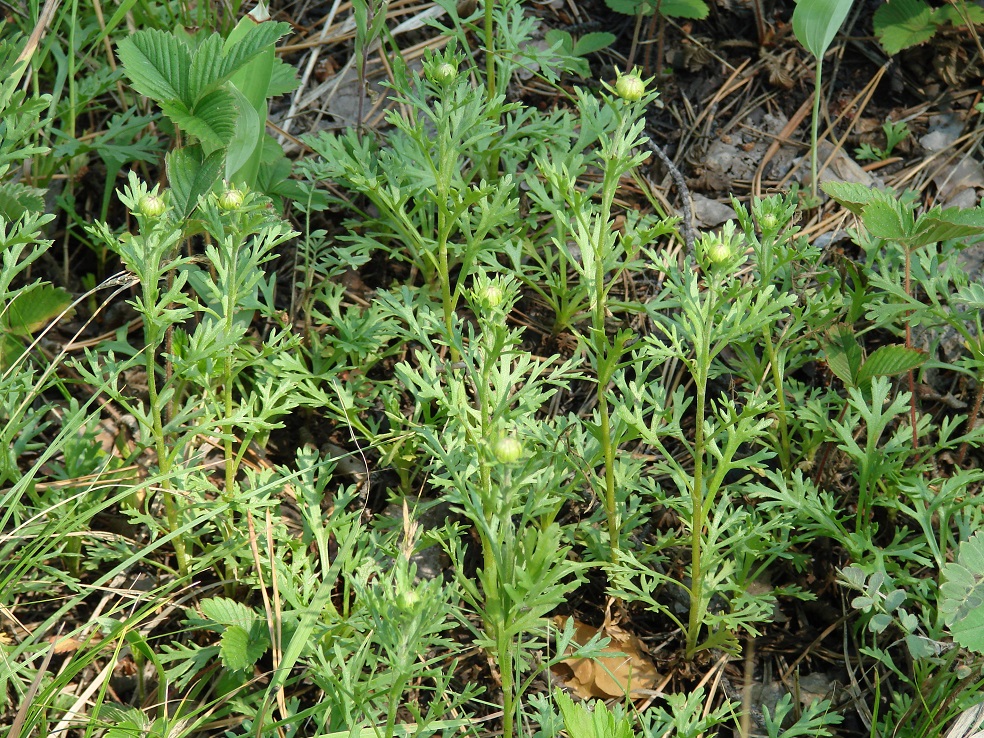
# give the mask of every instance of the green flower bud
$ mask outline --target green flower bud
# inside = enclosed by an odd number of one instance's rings
[[[521,459],[523,455],[523,448],[521,443],[513,437],[508,436],[499,440],[492,449],[496,459],[503,464],[513,463]]]
[[[731,247],[727,242],[719,238],[714,238],[707,247],[706,252],[708,260],[714,265],[719,266],[728,262],[732,255]]]
[[[398,606],[405,611],[411,611],[417,603],[419,599],[419,594],[415,591],[411,589],[403,589],[398,593],[397,598]]]
[[[442,85],[448,85],[456,79],[458,71],[456,66],[448,62],[433,64],[428,70],[428,77],[433,82]]]
[[[494,309],[503,303],[504,296],[501,288],[494,284],[490,284],[480,291],[478,296],[483,306],[489,309]]]
[[[776,230],[779,224],[778,218],[773,213],[765,213],[759,217],[759,223],[763,231],[771,232]]]
[[[144,195],[139,201],[138,206],[138,211],[143,215],[150,218],[156,218],[162,215],[166,209],[166,205],[162,197],[152,194]]]
[[[234,188],[226,190],[219,198],[218,203],[221,209],[228,212],[236,210],[242,206],[244,199],[243,193],[237,189]]]
[[[627,74],[620,74],[615,84],[615,92],[623,99],[630,102],[638,101],[642,98],[646,91],[646,86],[644,81],[634,72]]]

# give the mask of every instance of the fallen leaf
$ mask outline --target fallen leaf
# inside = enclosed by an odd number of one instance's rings
[[[611,639],[607,647],[602,651],[605,655],[595,659],[577,658],[566,659],[552,668],[554,675],[562,681],[564,685],[582,699],[598,698],[607,699],[624,697],[627,692],[631,695],[654,688],[660,676],[650,659],[646,655],[646,647],[638,637],[612,624],[598,628],[576,621],[574,641],[582,646],[599,632]],[[562,627],[568,618],[558,618],[558,626]]]

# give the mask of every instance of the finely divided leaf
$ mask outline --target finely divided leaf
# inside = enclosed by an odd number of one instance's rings
[[[194,104],[188,95],[187,81],[192,58],[187,47],[173,35],[156,29],[148,29],[136,33],[120,42],[118,46],[118,55],[135,91],[158,102],[182,100],[188,105]]]
[[[16,221],[27,211],[40,212],[44,211],[44,191],[19,182],[11,182],[0,182],[0,217],[10,223]]]
[[[951,297],[951,303],[959,304],[969,309],[979,310],[984,311],[984,284],[973,282],[958,290],[956,294]]]

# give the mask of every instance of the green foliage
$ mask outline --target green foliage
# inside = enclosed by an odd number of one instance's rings
[[[609,47],[615,40],[615,35],[607,32],[593,32],[582,35],[575,41],[570,33],[557,29],[550,29],[544,36],[546,42],[556,49],[558,53],[571,58],[571,69],[581,77],[587,79],[590,75],[590,70],[586,56]]]
[[[853,0],[798,0],[792,18],[792,27],[797,40],[814,56],[816,63],[813,109],[811,123],[811,189],[814,199],[817,195],[818,178],[817,161],[818,129],[820,114],[819,110],[822,87],[822,74],[824,57],[837,32],[845,20],[853,4]]]
[[[617,12],[629,15],[651,15],[655,13],[670,18],[702,19],[707,17],[709,9],[706,3],[702,0],[605,0],[608,7]]]
[[[828,699],[812,701],[802,713],[796,716],[791,693],[785,693],[771,712],[766,705],[762,710],[767,735],[771,738],[795,738],[799,736],[809,736],[817,738],[835,735],[831,727],[843,723],[843,717],[831,710],[831,701]],[[788,717],[796,717],[795,723],[786,727]]]
[[[225,598],[217,597],[202,600],[200,606],[205,616],[221,634],[219,652],[223,665],[233,671],[241,671],[251,668],[270,646],[270,641],[265,621],[256,613],[240,603]]]
[[[249,17],[242,19],[226,40],[218,33],[179,34],[150,29],[140,31],[119,42],[118,52],[124,71],[137,92],[155,101],[178,130],[188,137],[185,148],[193,144],[200,160],[209,161],[218,155],[222,163],[222,175],[230,182],[255,186],[264,149],[268,98],[292,89],[285,81],[290,77],[274,54],[274,44],[289,30],[287,24],[255,21]],[[198,166],[186,176],[202,177],[213,168]],[[191,163],[183,160],[180,165],[171,161],[169,168],[187,169]]]
[[[855,150],[855,156],[860,161],[884,161],[891,156],[896,146],[910,136],[911,132],[905,121],[894,122],[889,119],[881,126],[886,139],[885,148],[879,148],[866,143]]]
[[[822,343],[828,368],[849,388],[858,388],[870,392],[872,379],[876,377],[900,375],[917,368],[926,362],[925,352],[896,345],[881,346],[865,359],[862,348],[856,337],[854,330],[849,325],[839,324],[827,332],[827,340]]]
[[[631,720],[624,716],[616,717],[601,700],[597,700],[590,711],[585,704],[575,704],[567,694],[557,691],[554,696],[563,719],[565,728],[570,738],[633,738],[634,732]]]
[[[31,287],[18,291],[15,297],[7,302],[4,312],[0,316],[0,370],[9,369],[23,353],[24,347],[22,341],[56,318],[68,308],[72,302],[71,297],[64,289],[48,285],[36,284]]]
[[[0,40],[0,114],[0,209],[0,216],[8,223],[13,222],[30,211],[39,212],[43,210],[43,191],[12,179],[12,168],[19,164],[47,154],[49,149],[34,143],[35,136],[42,126],[40,117],[51,103],[51,97],[44,95],[28,97],[24,91],[17,88],[28,61],[18,61],[17,57],[21,49],[21,40],[16,37]]]
[[[949,562],[944,565],[941,573],[942,577],[940,611],[956,642],[962,646],[978,653],[984,653],[984,619],[981,614],[984,603],[984,535],[977,533],[959,545],[956,562]]]
[[[474,724],[475,715],[501,710],[501,733],[580,738],[724,734],[737,728],[739,705],[695,690],[667,695],[642,713],[556,697],[559,716],[537,682],[560,661],[601,656],[602,637],[577,646],[574,617],[559,630],[551,616],[603,592],[666,633],[662,653],[697,677],[713,649],[736,655],[795,598],[807,599],[832,549],[845,559],[837,584],[849,593],[856,660],[873,691],[853,696],[876,734],[934,737],[981,692],[982,471],[965,460],[984,445],[977,409],[924,413],[898,378],[933,382],[933,371],[984,387],[984,287],[967,279],[956,256],[984,231],[982,210],[918,210],[915,197],[842,183],[824,189],[859,218],[857,261],[822,250],[799,231],[796,191],[734,206],[736,217],[680,258],[665,247],[676,222],[623,207],[618,189],[647,162],[644,114],[656,98],[651,81],[625,74],[596,90],[574,89],[565,109],[543,112],[508,96],[517,73],[534,72],[547,82],[588,70],[584,55],[609,44],[611,35],[550,32],[544,49],[537,18],[513,0],[487,4],[466,19],[446,0],[439,28],[452,42],[426,54],[419,74],[393,55],[388,128],[309,135],[303,183],[287,185],[291,165],[264,131],[268,99],[290,88],[292,74],[274,55],[282,24],[221,22],[208,9],[125,2],[106,23],[64,24],[44,42],[70,90],[50,98],[24,93],[14,45],[2,45],[0,95],[0,444],[0,608],[31,624],[1,648],[0,691],[23,734],[200,735],[222,726],[231,735],[437,736]],[[154,118],[123,108],[86,137],[45,117],[70,121],[120,81],[122,96],[152,96],[180,135],[165,158],[167,189],[130,172],[119,198],[131,214],[125,232],[98,221],[86,231],[104,269],[119,261],[123,271],[96,284],[77,309],[118,327],[115,336],[66,355],[45,344],[22,350],[69,305],[66,288],[36,281],[48,248],[43,192],[17,179],[24,163],[44,178],[96,155],[106,164],[107,184],[95,206],[107,214],[116,176],[134,162],[153,163],[168,142],[142,134]],[[199,16],[229,33],[138,31],[118,47],[131,87],[105,67],[77,76],[76,52],[110,38],[130,12],[138,26],[170,28]],[[798,709],[788,694],[758,724],[768,736],[832,735],[842,716],[827,698]],[[793,28],[821,62],[846,9],[800,0]],[[357,68],[378,40],[391,45],[384,2],[353,6]],[[302,195],[307,216],[329,202],[340,218],[297,234],[261,192]],[[631,13],[701,18],[703,2],[620,5]],[[99,314],[96,293],[125,311],[127,326]],[[74,639],[55,669],[46,659],[61,634]],[[956,359],[939,348],[944,330],[958,336]],[[74,222],[97,220],[66,194]],[[107,674],[133,665],[133,686]],[[886,157],[904,130],[885,129]],[[48,134],[55,152],[46,162],[39,141]],[[65,696],[84,682],[86,700]]]
[[[792,20],[793,31],[798,41],[821,63],[837,32],[845,20],[853,4],[852,0],[799,0],[794,10]]]
[[[873,22],[875,33],[887,53],[894,55],[907,48],[924,43],[932,39],[940,27],[948,23],[961,27],[984,22],[984,9],[974,4],[960,1],[937,8],[931,6],[923,0],[893,0],[880,6],[873,15]]]

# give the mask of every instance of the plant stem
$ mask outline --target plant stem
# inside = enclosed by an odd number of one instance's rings
[[[617,565],[619,561],[620,535],[620,518],[616,506],[614,468],[614,445],[612,441],[609,412],[605,388],[599,380],[598,389],[598,401],[599,405],[601,442],[603,449],[605,472],[605,501],[609,538],[609,542],[612,564]]]
[[[917,450],[919,446],[918,437],[916,405],[916,395],[913,369],[909,369],[907,373],[910,396],[910,422],[912,430],[912,438],[913,450]],[[911,277],[911,250],[907,245],[903,245],[905,253],[905,293],[911,300],[912,296]],[[909,318],[912,311],[908,310],[904,313],[905,325],[906,348],[913,349],[911,326]]]
[[[450,282],[448,246],[447,240],[448,236],[446,227],[447,215],[446,210],[443,206],[439,206],[438,217],[438,265],[445,325],[449,336],[453,334],[454,316],[454,305]],[[456,349],[452,345],[450,351],[452,363],[457,362],[459,357]]]
[[[451,285],[448,242],[453,224],[454,218],[449,209],[448,203],[451,196],[451,184],[458,155],[449,145],[449,132],[442,128],[447,125],[447,117],[442,114],[442,119],[438,121],[438,139],[437,144],[438,152],[436,166],[437,217],[438,277],[440,281],[443,311],[446,329],[449,339],[453,334],[456,288],[452,294]],[[456,349],[452,346],[450,351],[451,363],[457,362],[459,358]]]
[[[696,421],[694,451],[694,471],[691,492],[692,509],[691,534],[691,579],[690,602],[686,643],[686,659],[692,659],[696,651],[701,622],[702,607],[701,603],[704,573],[702,565],[702,532],[705,514],[703,507],[704,448],[705,444],[704,431],[707,373],[707,366],[703,359],[707,354],[701,348],[696,357],[697,373],[695,377],[696,393]]]
[[[817,169],[818,165],[818,130],[820,111],[820,102],[822,94],[822,66],[823,60],[822,55],[817,58],[815,78],[815,85],[812,116],[811,127],[811,192],[814,200],[816,200],[818,193],[818,173]]]
[[[704,609],[703,602],[703,582],[705,575],[702,558],[703,544],[702,536],[706,517],[704,488],[706,440],[704,427],[706,418],[707,388],[711,359],[711,337],[713,329],[713,317],[716,311],[716,285],[709,284],[705,291],[696,293],[693,299],[699,301],[695,313],[701,322],[694,338],[693,376],[696,395],[694,445],[693,451],[694,467],[691,491],[692,516],[691,523],[691,571],[690,604],[686,637],[686,659],[692,659],[697,650]]]
[[[478,448],[480,496],[483,508],[484,525],[478,527],[482,547],[486,603],[483,615],[485,629],[495,642],[495,659],[499,667],[503,699],[503,738],[513,738],[515,701],[513,677],[512,648],[509,636],[509,612],[508,596],[502,585],[502,573],[499,567],[500,557],[496,557],[495,547],[505,548],[504,536],[512,536],[508,528],[513,525],[509,498],[503,490],[493,489],[490,463],[486,449],[480,447],[492,439],[494,434],[492,401],[489,396],[493,363],[503,350],[506,336],[505,329],[497,326],[491,343],[483,342],[484,351],[482,355],[478,383],[474,388],[474,395],[479,415],[480,438],[471,440]],[[500,560],[507,561],[508,552]],[[494,530],[497,538],[491,537]]]
[[[160,483],[169,532],[174,533],[180,528],[180,521],[172,487],[170,472],[171,468],[171,459],[163,427],[163,412],[156,384],[156,358],[155,349],[159,341],[159,333],[155,326],[145,325],[145,370],[147,375],[148,397],[159,470],[161,477]],[[180,535],[174,535],[173,544],[179,573],[183,576],[189,573],[189,563],[184,538]],[[157,285],[148,285],[145,281],[144,286],[144,305],[156,305],[158,294]]]
[[[222,365],[222,396],[224,420],[222,427],[224,439],[223,445],[225,470],[224,491],[225,498],[234,506],[238,496],[237,479],[239,460],[234,449],[234,425],[232,421],[235,411],[234,394],[233,390],[236,359],[234,350],[230,349],[224,355]],[[239,302],[239,250],[243,245],[243,234],[235,226],[219,246],[225,262],[224,277],[223,313],[222,320],[226,337],[233,335]],[[230,596],[234,593],[237,574],[233,557],[227,557],[225,567],[226,589]],[[236,534],[234,520],[229,516],[225,522],[227,540],[231,540]],[[249,442],[243,439],[243,445]]]
[[[771,333],[769,327],[763,327],[763,341],[769,361],[774,384],[776,388],[776,397],[778,406],[777,413],[780,441],[777,451],[784,475],[788,478],[791,472],[791,461],[789,431],[788,427],[786,399],[784,391],[783,374],[779,365],[778,356],[772,341]]]
[[[503,695],[503,738],[513,738],[514,730],[514,719],[515,703],[513,691],[513,669],[510,644],[503,628],[497,635],[499,654],[500,677]]]
[[[494,20],[493,16],[494,0],[485,0],[484,9],[484,22],[485,48],[487,98],[490,102],[494,99],[496,92],[496,72],[494,42]]]
[[[593,313],[593,330],[597,360],[597,382],[596,386],[598,409],[600,420],[600,442],[603,450],[605,493],[604,497],[609,537],[609,544],[612,564],[618,564],[620,539],[620,517],[617,510],[614,473],[615,451],[611,429],[610,413],[607,398],[607,388],[612,378],[614,368],[613,364],[617,361],[616,350],[606,333],[605,320],[607,309],[607,292],[605,283],[604,262],[605,234],[599,232],[596,244],[595,267],[595,309]]]
[[[971,412],[968,417],[966,431],[964,432],[968,435],[973,432],[984,400],[984,375],[979,373],[977,379],[977,388],[973,405]],[[965,441],[960,445],[956,459],[956,464],[958,467],[963,466],[969,446],[969,441]]]
[[[605,493],[604,500],[612,564],[618,564],[621,520],[617,507],[614,470],[616,445],[612,437],[610,411],[607,399],[607,389],[613,377],[624,347],[624,340],[618,338],[612,343],[606,331],[608,285],[605,271],[610,249],[614,247],[611,214],[620,176],[617,148],[606,161],[601,197],[601,210],[590,233],[594,255],[592,315],[592,332],[597,368],[597,382],[596,387],[599,418],[599,438],[603,452]],[[631,120],[623,116],[611,141],[623,143]]]

